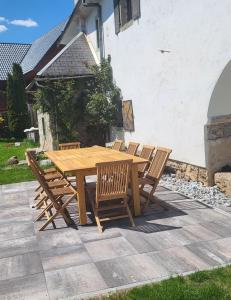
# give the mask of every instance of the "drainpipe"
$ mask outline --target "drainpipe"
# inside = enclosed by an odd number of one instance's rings
[[[102,6],[98,3],[88,3],[87,0],[82,0],[82,3],[84,7],[96,7],[98,10],[99,26],[99,42],[100,56],[100,60],[101,62],[104,57],[104,52],[103,35],[103,31],[102,14]]]

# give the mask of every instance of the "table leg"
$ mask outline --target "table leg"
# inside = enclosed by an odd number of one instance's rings
[[[140,201],[139,188],[138,173],[138,169],[136,164],[133,164],[132,167],[131,181],[132,193],[134,209],[134,214],[135,216],[139,216],[141,214]]]
[[[79,214],[80,225],[86,225],[87,223],[86,207],[85,192],[85,188],[84,175],[79,172],[76,175],[77,193],[78,200]]]

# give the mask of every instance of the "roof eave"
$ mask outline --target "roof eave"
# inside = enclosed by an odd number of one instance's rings
[[[89,73],[90,74],[79,74],[71,76],[70,75],[54,76],[41,76],[35,77],[35,80],[39,81],[52,80],[64,80],[80,78],[85,78],[94,77],[94,75]]]

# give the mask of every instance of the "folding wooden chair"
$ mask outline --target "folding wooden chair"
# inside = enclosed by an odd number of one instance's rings
[[[101,233],[103,230],[101,223],[106,221],[124,218],[129,218],[132,226],[135,226],[128,204],[128,182],[130,175],[132,160],[125,160],[123,161],[110,162],[100,163],[96,164],[97,170],[97,179],[95,191],[95,199],[91,199],[92,206],[98,228]],[[92,186],[88,191],[91,192],[92,190]]]
[[[72,143],[67,143],[59,144],[59,150],[75,149],[79,149],[80,147],[80,142],[70,142]]]
[[[112,148],[114,150],[121,151],[122,149],[123,141],[121,140],[115,140],[113,145]]]
[[[27,151],[26,154],[29,166],[31,166],[31,164],[33,164],[37,171],[43,176],[45,180],[50,182],[49,185],[52,186],[56,186],[64,183],[65,179],[63,175],[54,168],[44,169],[40,168],[35,158],[33,153],[31,151]],[[43,192],[41,185],[40,185],[34,190],[38,193],[37,194],[34,199],[35,201],[38,200],[39,200],[35,207],[40,208],[43,202],[44,197]],[[34,173],[33,168],[32,171]],[[33,175],[37,176],[36,175],[36,174]]]
[[[57,216],[60,215],[63,217],[67,225],[71,226],[73,223],[66,208],[73,199],[77,197],[77,192],[70,184],[65,186],[60,187],[50,188],[48,184],[42,175],[38,171],[32,162],[31,167],[36,177],[40,184],[43,189],[46,196],[44,201],[46,205],[45,206],[42,211],[38,216],[35,221],[38,221],[45,217],[48,219],[39,230],[40,231],[44,230],[52,222],[54,227],[55,227],[54,221]],[[63,196],[70,196],[63,200]],[[52,209],[56,210],[53,214]]]
[[[136,155],[137,150],[140,144],[138,143],[133,142],[129,142],[129,143],[126,153],[132,155]]]
[[[53,180],[63,178],[63,175],[55,168],[42,169],[38,164],[32,152],[31,151],[27,151],[26,154],[27,160],[28,158],[29,165],[33,162],[35,166],[39,171],[42,175],[44,175],[46,180]]]
[[[140,154],[140,157],[146,159],[150,161],[152,155],[154,150],[155,150],[155,147],[150,145],[144,145]],[[147,163],[139,164],[138,165],[138,171],[139,177],[143,177],[145,173],[145,172],[148,168],[150,163],[148,161]]]
[[[139,177],[140,193],[143,194],[145,185],[147,185],[151,186],[151,190],[148,195],[148,196],[144,209],[146,209],[151,201],[154,194],[157,186],[162,175],[168,159],[172,150],[167,148],[157,147],[154,153],[154,155],[146,175],[144,177],[140,178]]]

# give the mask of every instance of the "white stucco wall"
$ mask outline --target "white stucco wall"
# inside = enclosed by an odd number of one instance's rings
[[[40,146],[41,150],[45,151],[54,149],[54,142],[51,131],[50,122],[50,118],[48,113],[44,113],[39,110],[40,111],[37,111],[38,124],[39,132],[39,138]],[[45,133],[45,135],[44,136],[43,123],[42,119],[44,119]]]
[[[231,16],[231,0],[225,0],[154,0],[141,0],[141,18],[126,30],[115,36],[113,6],[113,0],[101,0],[104,23],[105,54],[111,54],[114,74],[117,84],[121,88],[124,99],[132,99],[135,119],[135,132],[125,134],[126,141],[135,140],[142,143],[165,146],[173,149],[172,158],[203,166],[205,167],[204,126],[207,122],[208,111],[211,97],[217,81],[223,70],[230,60],[231,54]],[[213,103],[214,114],[227,114],[231,114],[230,96],[231,79],[230,84],[226,84],[227,91],[223,90],[214,95]],[[94,31],[94,23],[95,17],[93,13],[86,23],[86,29],[91,40],[96,49],[96,35]],[[214,104],[220,101],[220,94],[222,94],[223,108],[216,109],[219,105]],[[169,52],[161,53],[161,50],[168,50]],[[213,110],[211,108],[209,113],[213,115]]]

